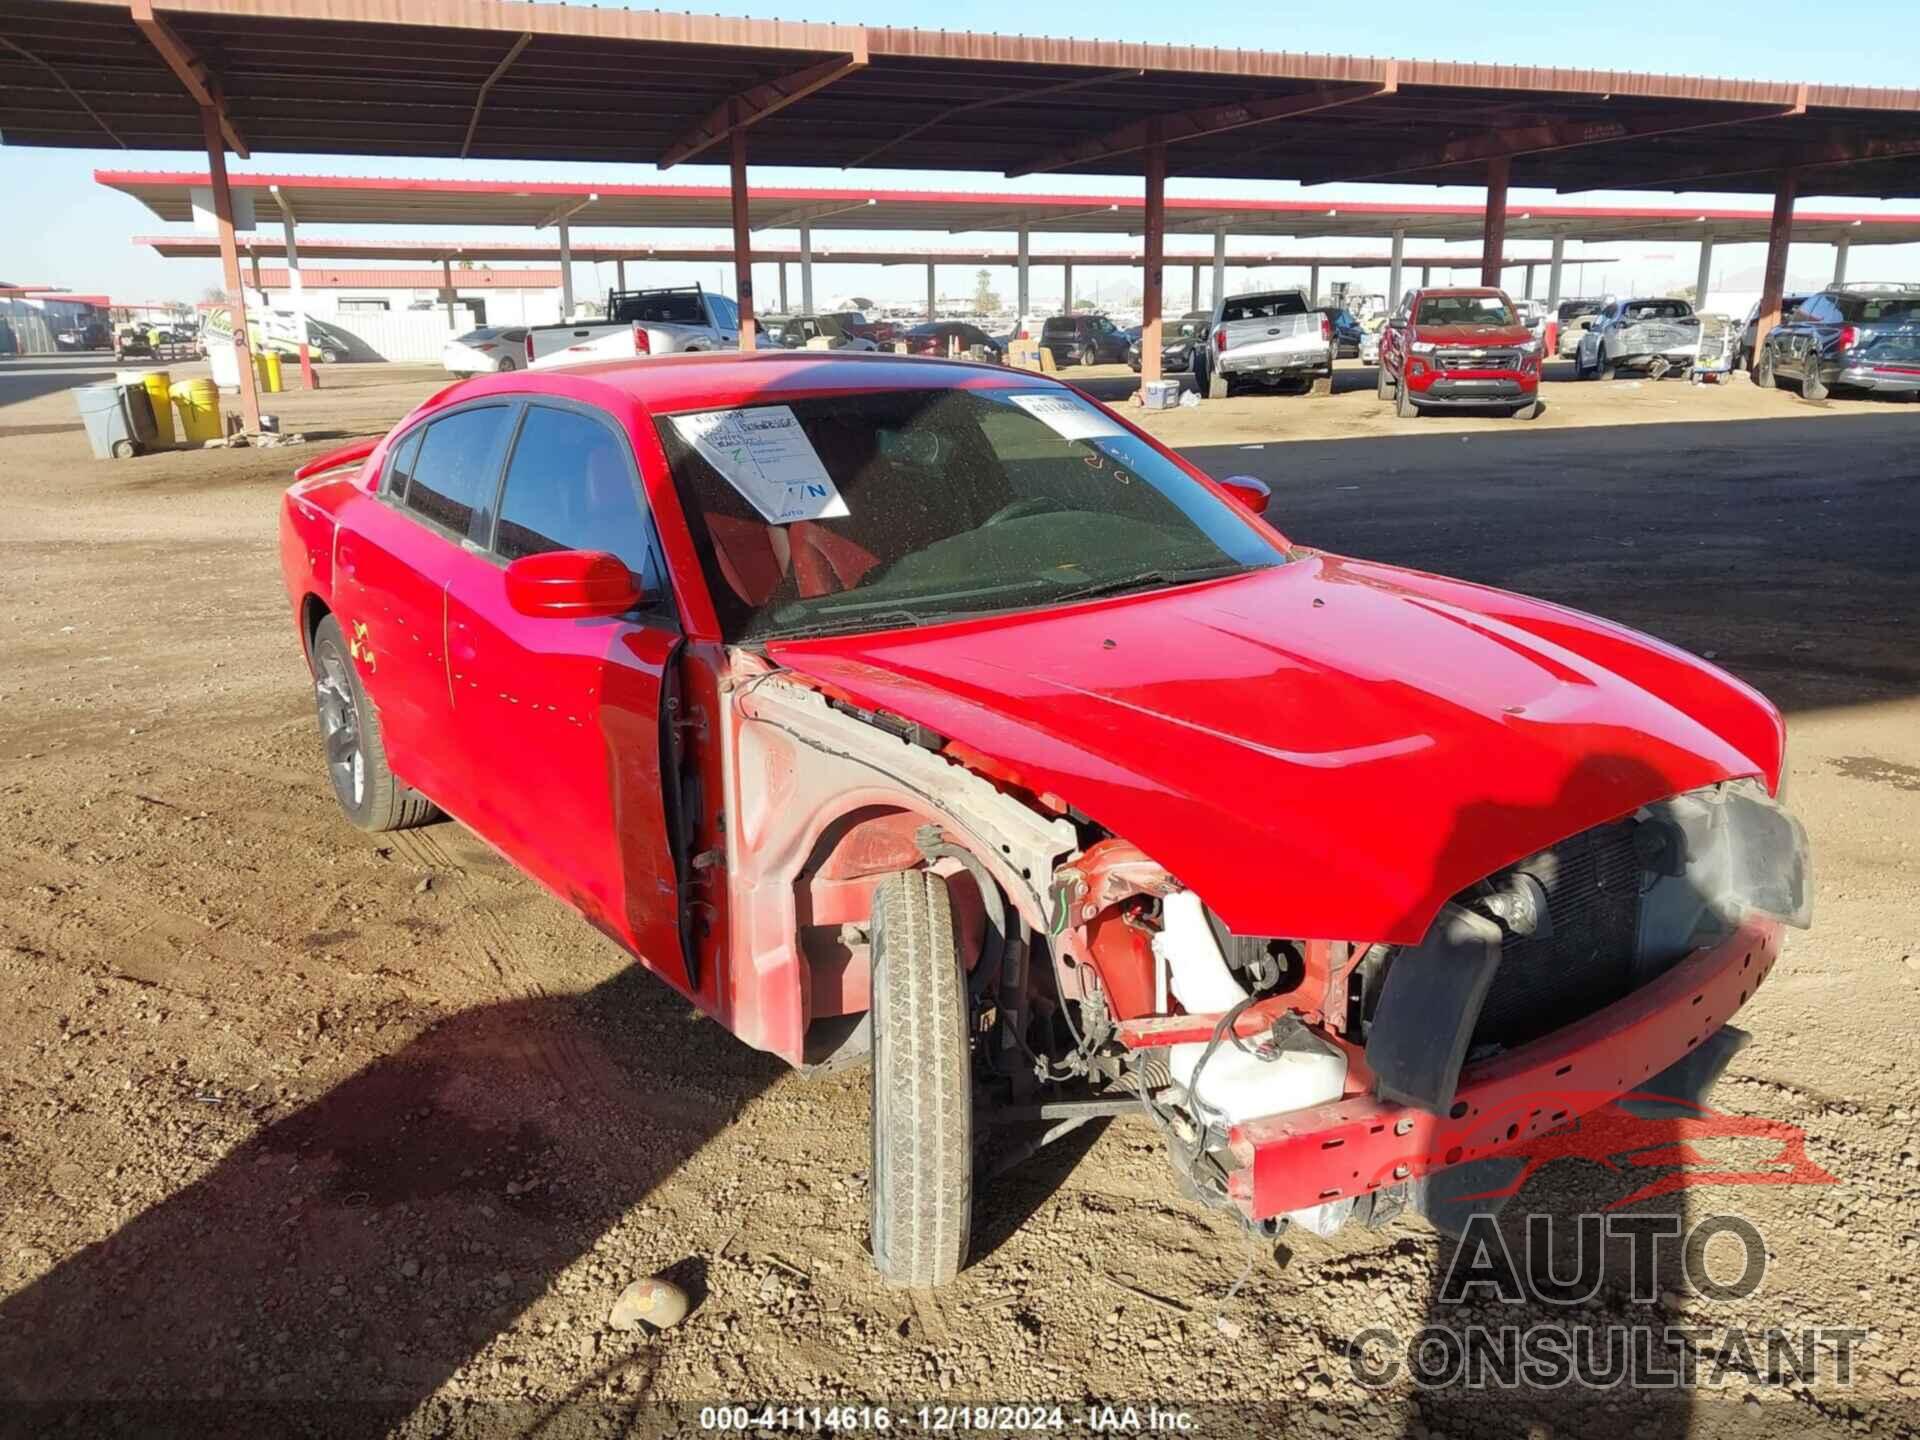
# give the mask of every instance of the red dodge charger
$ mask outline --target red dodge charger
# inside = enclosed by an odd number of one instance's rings
[[[283,573],[315,683],[326,770],[349,820],[373,831],[457,818],[745,1042],[806,1066],[863,1059],[872,1066],[871,1252],[888,1279],[920,1287],[949,1279],[965,1260],[975,1166],[1125,1104],[1158,1126],[1184,1190],[1268,1233],[1286,1218],[1323,1231],[1423,1204],[1430,1174],[1532,1142],[1689,1055],[1750,997],[1809,908],[1805,832],[1778,803],[1784,730],[1767,700],[1710,664],[1606,621],[1496,590],[1303,548],[1274,528],[1260,481],[1211,478],[1075,388],[1001,366],[830,352],[667,357],[479,378],[444,389],[384,436],[305,467],[284,500]]]

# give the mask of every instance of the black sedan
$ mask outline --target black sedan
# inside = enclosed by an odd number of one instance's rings
[[[1205,340],[1210,316],[1194,313],[1180,319],[1164,321],[1162,343],[1162,374],[1188,373],[1193,369],[1194,348]],[[1127,352],[1127,364],[1138,374],[1142,368],[1141,341],[1136,333]]]
[[[996,360],[1004,360],[1005,344],[977,327],[963,322],[927,322],[909,329],[900,337],[913,355],[944,357],[951,353],[964,356],[969,350],[977,348],[989,351]]]

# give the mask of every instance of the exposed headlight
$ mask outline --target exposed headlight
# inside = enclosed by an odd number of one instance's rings
[[[1537,338],[1533,338],[1519,344],[1516,348],[1522,355],[1538,355],[1542,349],[1542,342]]]

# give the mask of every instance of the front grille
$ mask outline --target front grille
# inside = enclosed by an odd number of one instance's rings
[[[1581,1018],[1623,997],[1632,987],[1632,967],[1641,865],[1633,843],[1634,824],[1621,822],[1586,831],[1514,867],[1534,877],[1546,892],[1552,932],[1547,938],[1510,937],[1503,946],[1501,959],[1484,999],[1472,1046],[1492,1044],[1518,1046]]]
[[[1520,355],[1517,349],[1495,349],[1476,354],[1464,349],[1444,349],[1435,352],[1434,361],[1437,368],[1449,370],[1460,369],[1493,369],[1510,370],[1519,368]]]

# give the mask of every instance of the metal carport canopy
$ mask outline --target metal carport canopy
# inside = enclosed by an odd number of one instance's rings
[[[535,227],[590,196],[598,197],[569,215],[573,228],[724,229],[730,222],[730,192],[727,186],[379,178],[322,175],[233,174],[235,193],[253,192],[263,221],[275,212],[269,193],[277,187],[303,224]],[[885,189],[761,186],[750,190],[749,214],[755,230],[786,229],[941,232],[1136,233],[1143,227],[1143,202],[1139,196],[980,193]],[[1399,228],[1411,239],[1479,241],[1484,209],[1482,205],[1168,197],[1168,233],[1307,238],[1385,238]],[[1770,212],[1759,208],[1555,205],[1524,205],[1509,210],[1506,238],[1545,241],[1559,235],[1586,242],[1697,239],[1709,231],[1720,244],[1766,242]],[[1795,241],[1860,245],[1920,243],[1920,214],[1876,214],[1807,210],[1794,215]],[[192,221],[192,190],[209,184],[207,174],[96,169],[95,181],[133,197],[163,221]]]
[[[315,260],[512,261],[558,261],[562,253],[555,243],[392,241],[302,237],[297,243],[303,263]],[[1018,258],[1013,250],[942,249],[889,250],[863,247],[815,248],[811,255],[815,264],[882,265],[1009,266]],[[731,261],[734,251],[728,245],[623,244],[573,244],[568,252],[575,263]],[[1316,265],[1328,268],[1385,268],[1392,262],[1387,254],[1347,255],[1258,252],[1232,255],[1234,269]],[[208,235],[135,236],[132,244],[150,247],[164,259],[218,259],[219,243]],[[1145,263],[1139,251],[1072,251],[1035,254],[1034,264],[1098,267],[1137,267]],[[1482,261],[1479,254],[1411,253],[1403,261],[1410,267],[1476,269]],[[277,261],[286,258],[285,241],[263,235],[240,240],[242,255]],[[803,257],[797,248],[754,246],[755,264],[797,263]],[[1169,266],[1211,266],[1211,253],[1166,253],[1163,263]],[[1579,264],[1613,263],[1610,257],[1583,255]],[[1546,263],[1519,258],[1512,261],[1515,266]]]
[[[1808,194],[1920,195],[1920,90],[1271,52],[734,18],[484,0],[0,0],[0,130],[11,144],[194,150],[203,143],[196,89],[211,98],[234,151],[625,162],[724,158],[731,136],[750,132],[753,164],[1140,175],[1145,151],[1166,145],[1170,174],[1325,182],[1384,180],[1478,183],[1491,163],[1516,187],[1757,191],[1781,170],[1797,170]]]

